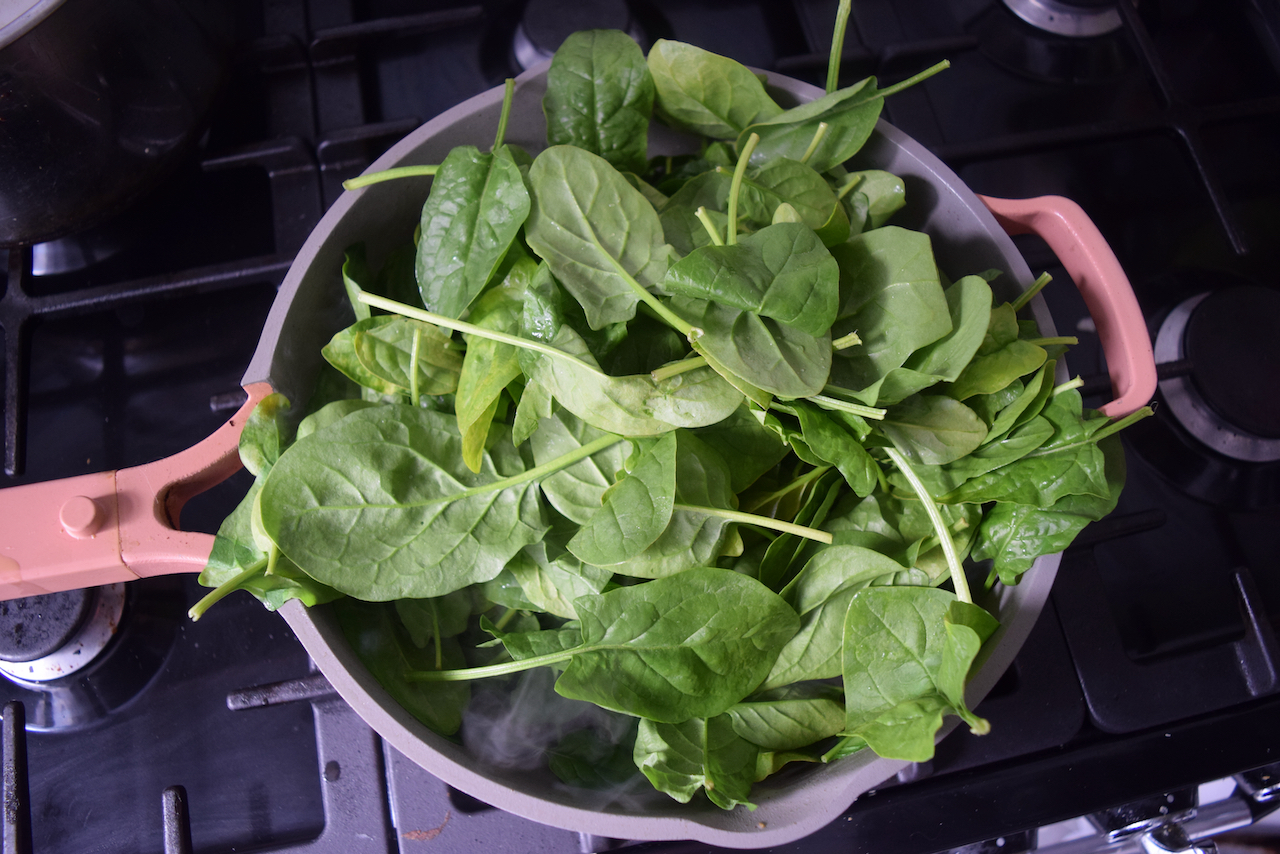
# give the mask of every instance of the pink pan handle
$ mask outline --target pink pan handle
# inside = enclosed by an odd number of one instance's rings
[[[1034,233],[1046,241],[1077,285],[1094,320],[1106,358],[1115,399],[1099,409],[1105,416],[1118,417],[1130,414],[1148,403],[1156,391],[1157,379],[1152,347],[1146,324],[1129,281],[1105,239],[1085,212],[1073,201],[1059,196],[1045,196],[1022,200],[1008,200],[979,196],[1008,234]]]
[[[230,420],[202,442],[170,457],[137,467],[15,487],[0,490],[0,600],[10,599],[172,573],[200,571],[207,561],[214,539],[211,535],[180,531],[175,527],[183,506],[189,498],[219,483],[241,468],[237,442],[252,408],[272,390],[267,382],[246,385],[249,398]]]

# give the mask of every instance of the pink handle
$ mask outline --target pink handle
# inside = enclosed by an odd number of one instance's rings
[[[214,542],[211,535],[179,531],[176,526],[183,504],[191,497],[221,482],[240,468],[238,444],[245,420],[259,401],[273,390],[266,382],[247,385],[248,400],[229,421],[200,443],[170,457],[137,467],[9,488],[0,492],[0,600],[106,584],[171,573],[200,570],[205,564]]]
[[[1047,242],[1077,285],[1094,320],[1106,358],[1115,399],[1099,409],[1105,416],[1118,417],[1130,414],[1148,403],[1156,391],[1157,377],[1151,342],[1142,313],[1127,277],[1105,239],[1085,212],[1073,201],[1059,196],[1046,196],[1022,200],[1008,200],[979,196],[1008,234],[1035,233]]]

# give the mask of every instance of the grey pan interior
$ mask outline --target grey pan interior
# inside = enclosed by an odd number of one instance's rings
[[[291,601],[282,614],[336,690],[390,744],[442,780],[491,805],[542,823],[603,836],[640,840],[694,839],[721,846],[751,848],[782,844],[807,835],[834,819],[859,795],[897,773],[904,763],[866,756],[785,772],[756,786],[752,793],[759,809],[723,812],[703,799],[682,805],[657,792],[628,795],[612,801],[563,786],[548,772],[522,772],[483,767],[461,747],[433,733],[401,709],[359,663],[327,608],[306,609]],[[339,276],[343,253],[353,242],[364,241],[375,266],[395,244],[410,239],[430,183],[424,178],[388,182],[345,194],[326,214],[295,260],[272,310],[258,350],[246,374],[245,383],[265,381],[294,400],[305,399],[320,362],[319,350],[332,334],[352,321]],[[994,268],[1007,272],[996,281],[997,297],[1007,298],[1033,281],[1025,262],[981,202],[936,157],[884,121],[854,162],[856,168],[882,168],[905,178],[908,202],[893,222],[929,233],[941,268],[953,277]],[[984,659],[968,690],[971,706],[986,694],[1011,662],[1038,617],[1057,571],[1058,556],[1042,557],[1019,587],[1001,590],[995,607],[1003,625],[983,650]],[[493,89],[433,119],[393,147],[369,169],[375,171],[398,165],[439,163],[455,144],[487,145],[494,135],[503,92]],[[545,146],[545,126],[541,108],[546,66],[520,76],[506,139],[535,152]],[[770,86],[781,103],[807,101],[822,94],[813,86],[770,75]],[[676,134],[655,131],[651,152],[674,153],[688,142]],[[1042,299],[1031,304],[1045,334],[1055,334]]]

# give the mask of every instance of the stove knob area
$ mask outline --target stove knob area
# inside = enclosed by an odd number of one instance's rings
[[[1145,854],[1215,854],[1217,847],[1212,841],[1192,842],[1181,824],[1175,821],[1168,821],[1143,833],[1141,839],[1141,846]]]

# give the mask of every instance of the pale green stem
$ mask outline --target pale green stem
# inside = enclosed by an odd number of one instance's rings
[[[411,350],[410,369],[410,394],[411,402],[414,407],[420,406],[418,367],[421,339],[421,327],[414,328]]]
[[[581,369],[603,376],[603,372],[566,352],[537,341],[484,328],[470,323],[434,313],[362,291],[356,297],[361,302],[394,313],[440,327],[534,351],[555,358],[572,363]]]
[[[578,652],[588,652],[607,647],[583,647],[485,666],[450,670],[420,671],[409,671],[404,674],[406,680],[413,682],[447,682],[468,681],[511,674],[572,659]]]
[[[695,212],[695,214],[704,227],[714,245],[723,247],[724,243],[704,206],[700,206]]]
[[[838,351],[862,344],[862,340],[856,332],[851,332],[835,340],[832,343],[832,349]]]
[[[840,0],[837,10],[828,68],[825,92],[829,94],[837,90],[841,58],[847,24],[851,9],[851,0]]]
[[[356,177],[343,182],[344,189],[353,190],[381,182],[409,177],[432,176],[436,174],[439,168],[439,164],[433,165],[407,166],[397,167]]]
[[[192,621],[196,621],[211,607],[226,596],[256,576],[263,574],[268,562],[265,556],[244,570],[216,587],[189,609],[188,614]]]
[[[1012,301],[1011,305],[1016,313],[1026,306],[1033,297],[1037,294],[1051,281],[1052,277],[1046,272],[1041,274],[1031,286],[1020,294]]]
[[[504,96],[499,121],[493,148],[495,150],[502,145],[507,127],[510,110],[514,92],[515,80],[511,78],[505,80]]]
[[[500,479],[485,485],[467,489],[449,497],[455,500],[505,489],[538,479],[556,472],[624,440],[621,436],[608,434],[589,443],[515,476]]]
[[[830,470],[831,466],[822,466],[815,469],[789,482],[785,487],[764,495],[760,496],[744,508],[749,511],[768,505],[781,499],[797,489],[802,489],[806,487],[812,482],[817,480]]]
[[[1092,442],[1097,442],[1143,419],[1152,415],[1154,411],[1152,407],[1146,406],[1121,419],[1112,422],[1099,429],[1091,438]]]
[[[506,628],[519,612],[517,608],[508,608],[494,625],[495,630],[500,631]]]
[[[700,356],[695,356],[662,366],[652,371],[650,375],[655,383],[707,365],[706,359]]]
[[[442,638],[441,635],[437,601],[434,598],[429,600],[432,618],[433,638],[435,649],[435,670],[443,670]]]
[[[263,575],[274,575],[278,560],[281,553],[277,545],[273,541],[267,555],[267,564]]]
[[[1043,347],[1055,345],[1062,345],[1073,346],[1079,343],[1078,338],[1071,336],[1061,336],[1057,337],[1047,337],[1031,339],[1024,339],[1027,343]]]
[[[865,180],[865,176],[855,174],[841,185],[837,192],[837,198],[842,199]]]
[[[737,245],[737,212],[738,196],[747,165],[753,152],[759,141],[759,135],[753,132],[748,139],[744,146],[735,169],[730,188],[728,203],[728,231],[726,241],[727,245]]]
[[[829,545],[833,540],[831,533],[763,516],[743,512],[724,509],[681,504],[677,503],[673,509],[703,514],[741,523],[792,534]]]
[[[872,407],[847,401],[821,394],[807,398],[823,409],[842,411],[857,415],[864,418],[875,420],[883,420],[888,412],[884,409]]]
[[[1079,388],[1083,386],[1083,380],[1078,377],[1055,387],[1052,392],[1053,397],[1071,390]]]
[[[829,125],[825,122],[820,122],[810,143],[800,159],[801,164],[806,164],[816,151],[829,130]]]
[[[948,68],[951,63],[947,60],[943,60],[933,66],[899,83],[877,92],[877,97],[886,98],[921,82]]]
[[[957,599],[963,602],[972,604],[972,598],[966,577],[949,531],[935,502],[904,456],[895,448],[886,448],[886,454],[907,480],[924,507],[939,539],[949,568]]]

